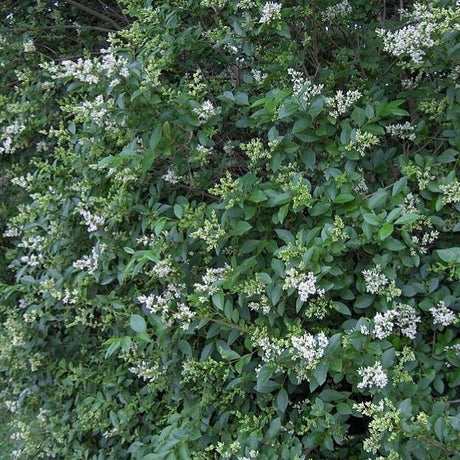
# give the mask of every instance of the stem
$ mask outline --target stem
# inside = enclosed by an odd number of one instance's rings
[[[232,329],[236,329],[246,333],[250,332],[233,323],[225,322],[227,321],[221,321],[213,318],[205,317],[200,317],[200,319],[202,319],[218,323],[229,327]]]
[[[100,19],[107,23],[110,23],[115,29],[116,30],[120,30],[122,29],[120,25],[115,21],[111,18],[87,6],[83,5],[78,2],[74,0],[64,0],[68,3],[79,9],[88,13],[91,15]]]
[[[43,26],[38,28],[39,30],[43,30],[66,29],[76,29],[80,28],[83,29],[94,30],[104,32],[115,32],[117,30],[98,26],[80,25],[54,25],[52,26]],[[24,28],[18,28],[14,31],[26,31],[30,28],[22,27]],[[0,27],[0,31],[7,31],[11,30],[10,28]]]

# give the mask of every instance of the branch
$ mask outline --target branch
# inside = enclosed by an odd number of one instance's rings
[[[64,29],[78,29],[78,28],[98,31],[110,33],[117,30],[98,26],[80,25],[76,24],[72,25],[67,25],[61,24],[63,25],[43,26],[39,27],[38,30],[50,30],[63,28]],[[15,28],[14,31],[29,31],[31,27],[22,27],[20,28]],[[0,27],[0,31],[11,31],[11,28]]]
[[[97,17],[105,22],[109,23],[117,30],[121,30],[122,28],[118,23],[111,18],[87,6],[83,5],[78,2],[74,0],[64,0],[68,3],[92,15],[93,16]]]

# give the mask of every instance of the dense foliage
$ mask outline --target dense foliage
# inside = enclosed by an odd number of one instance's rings
[[[421,1],[400,11],[401,2],[340,1],[180,0],[165,2],[128,0],[113,2],[61,2],[30,1],[4,7],[0,41],[1,78],[0,143],[0,216],[2,280],[0,286],[0,402],[8,413],[9,447],[12,458],[119,459],[194,459],[453,458],[459,450],[460,342],[458,338],[460,285],[460,184],[458,180],[460,140],[460,8],[452,1]],[[73,26],[82,38],[68,44],[57,35]]]

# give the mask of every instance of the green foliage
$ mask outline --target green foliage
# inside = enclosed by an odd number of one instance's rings
[[[285,2],[182,0],[163,2],[124,0],[120,11],[117,2],[102,2],[99,10],[87,3],[70,1],[70,11],[58,3],[32,2],[6,7],[0,39],[0,60],[8,66],[2,77],[0,125],[1,208],[0,349],[1,400],[10,431],[6,449],[19,458],[124,459],[168,459],[449,458],[458,453],[459,317],[460,278],[458,153],[460,148],[459,9],[450,1],[433,1],[413,5],[401,16],[398,2],[292,1]],[[77,11],[86,11],[81,43],[63,44],[58,35],[38,33],[47,27],[71,26]],[[21,30],[30,11],[38,18],[27,33]]]

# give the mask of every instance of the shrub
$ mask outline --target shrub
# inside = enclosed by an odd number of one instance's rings
[[[8,409],[16,458],[134,459],[283,458],[449,458],[458,452],[458,399],[460,344],[457,338],[460,265],[458,154],[460,146],[459,29],[460,9],[447,0],[417,3],[400,13],[399,2],[366,2],[218,0],[156,2],[124,0],[124,13],[131,23],[109,37],[109,45],[97,55],[54,62],[38,53],[33,36],[21,44],[27,60],[12,91],[4,90],[0,149],[5,193],[18,199],[17,210],[4,206],[3,245],[9,270],[0,286],[2,325],[0,361],[4,408]],[[12,48],[3,39],[4,55]]]

